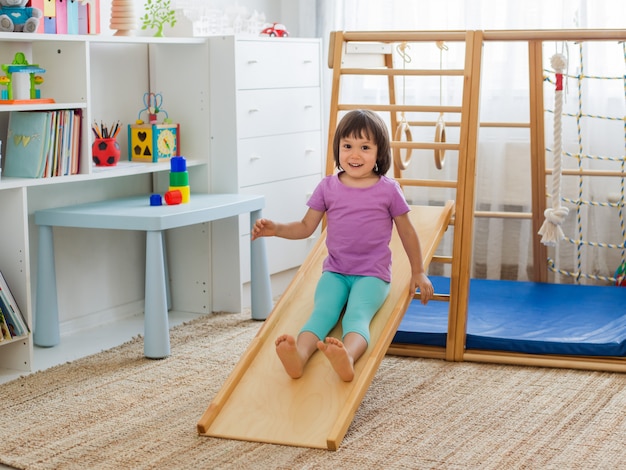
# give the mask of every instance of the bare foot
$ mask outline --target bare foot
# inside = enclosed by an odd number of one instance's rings
[[[293,336],[289,335],[282,335],[276,339],[275,343],[276,347],[276,352],[283,365],[285,370],[289,376],[295,379],[300,378],[303,373],[304,365],[296,346],[296,342]]]
[[[354,377],[354,369],[353,360],[348,353],[344,345],[339,339],[332,337],[327,337],[324,342],[319,341],[317,344],[318,349],[322,351],[329,360],[332,366],[335,371],[343,381],[348,382],[352,381]]]

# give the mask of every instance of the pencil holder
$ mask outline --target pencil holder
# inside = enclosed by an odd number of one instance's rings
[[[115,166],[118,162],[120,158],[120,147],[115,138],[96,138],[92,145],[92,159],[96,166]]]

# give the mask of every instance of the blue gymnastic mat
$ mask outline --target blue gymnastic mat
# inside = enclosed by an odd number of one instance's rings
[[[524,353],[599,356],[626,356],[626,288],[609,286],[588,286],[474,279],[470,283],[466,348],[520,352]],[[412,301],[392,342],[397,343],[446,346],[449,302],[431,301],[425,307],[418,301]],[[431,277],[436,293],[449,293],[449,278]]]

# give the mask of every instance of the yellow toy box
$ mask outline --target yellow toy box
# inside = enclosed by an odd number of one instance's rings
[[[180,155],[180,125],[170,121],[168,114],[162,107],[163,98],[160,93],[146,92],[143,98],[144,108],[140,110],[135,124],[128,124],[128,154],[131,161],[151,162],[168,161],[171,157]],[[158,122],[159,112],[165,116],[162,122]],[[146,114],[147,120],[142,119],[142,114]]]
[[[173,123],[155,123],[151,124],[136,124],[128,126],[129,160],[134,161],[151,162],[168,161],[172,156],[180,155],[180,129],[179,124]]]

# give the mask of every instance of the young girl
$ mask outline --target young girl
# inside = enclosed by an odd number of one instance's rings
[[[391,151],[387,126],[377,114],[368,110],[357,110],[347,113],[339,123],[333,142],[334,161],[339,173],[323,178],[307,203],[309,208],[301,222],[281,223],[259,218],[252,230],[252,240],[264,236],[276,236],[288,239],[305,239],[313,233],[326,213],[328,255],[323,264],[323,271],[315,292],[313,313],[296,338],[288,334],[281,335],[275,342],[277,353],[287,373],[294,379],[301,377],[305,366],[312,354],[318,349],[323,352],[340,378],[348,383],[354,376],[354,364],[367,349],[370,338],[369,326],[372,319],[387,297],[391,278],[391,252],[389,246],[394,222],[412,268],[411,290],[420,289],[422,303],[426,304],[433,294],[433,286],[424,271],[420,245],[417,234],[408,217],[409,208],[398,183],[385,176],[391,165]],[[342,320],[343,340],[327,336],[337,323],[345,306],[345,312]]]

